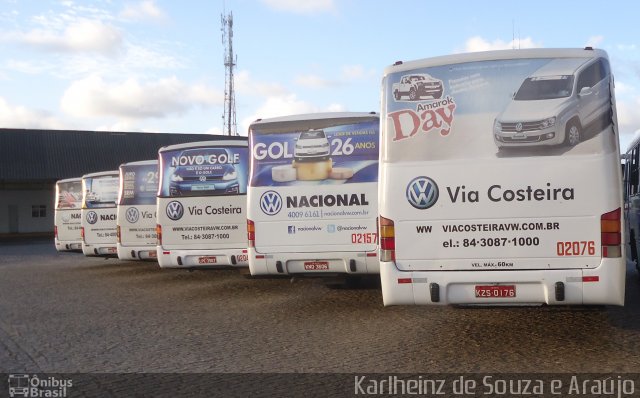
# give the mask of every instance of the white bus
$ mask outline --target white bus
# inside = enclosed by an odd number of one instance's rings
[[[378,242],[376,229],[379,133],[379,114],[372,113],[319,113],[258,120],[250,125],[249,140],[252,151],[250,181],[248,192],[249,267],[252,275],[271,275],[351,276],[379,273]]]
[[[247,267],[248,263],[246,235],[246,196],[249,162],[246,138],[235,140],[209,141],[175,145],[159,149],[160,171],[160,181],[157,203],[157,211],[158,261],[161,267],[185,268],[189,269],[202,267],[209,268],[232,266],[239,267]]]
[[[625,201],[624,205],[625,213],[625,222],[627,237],[630,247],[630,257],[635,263],[636,268],[640,273],[640,262],[639,258],[640,248],[640,136],[631,142],[624,157],[624,189]]]
[[[621,221],[622,200],[618,134],[613,85],[607,54],[603,50],[586,49],[527,49],[460,54],[395,64],[384,71],[382,102],[380,185],[381,279],[384,305],[407,304],[573,304],[624,305],[626,264],[621,238],[624,231]],[[441,97],[409,100],[393,94],[393,85],[409,74],[426,74],[444,83]]]
[[[82,177],[83,198],[81,216],[82,251],[87,256],[117,256],[116,237],[117,200],[119,183],[119,172],[116,170],[87,174]]]
[[[81,226],[82,188],[82,178],[71,178],[56,181],[56,198],[54,224],[55,247],[57,251],[81,251],[82,247]]]
[[[120,176],[120,184],[118,197],[117,218],[117,248],[118,258],[122,260],[156,260],[157,256],[156,251],[157,238],[156,231],[156,198],[158,187],[158,160],[153,160],[126,163],[119,166]]]

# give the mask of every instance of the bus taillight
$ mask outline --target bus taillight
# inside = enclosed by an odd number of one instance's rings
[[[120,225],[117,225],[116,228],[116,234],[117,242],[120,243],[121,243],[121,229]]]
[[[162,228],[160,224],[157,224],[156,226],[157,242],[157,246],[161,246],[162,244]]]
[[[386,262],[391,261],[395,261],[395,236],[394,223],[392,220],[379,216],[379,226],[380,246],[381,252],[380,257],[380,261]]]
[[[601,235],[602,257],[609,258],[618,258],[622,256],[621,243],[621,209],[619,208],[615,210],[601,215]]]
[[[58,238],[58,227],[56,226],[54,226],[54,237],[57,238]]]
[[[255,223],[251,220],[247,219],[247,223],[248,243],[248,247],[255,247]]]
[[[81,227],[80,232],[82,241],[86,243],[85,238],[85,231],[84,227]]]

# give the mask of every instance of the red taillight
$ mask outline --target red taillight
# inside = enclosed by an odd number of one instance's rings
[[[85,240],[85,231],[84,227],[81,227],[80,232],[82,241],[86,243]]]
[[[582,279],[583,282],[598,282],[599,280],[599,276],[583,276]]]
[[[619,208],[615,210],[601,215],[601,235],[602,257],[609,258],[618,258],[622,256],[621,243],[621,209]]]
[[[251,220],[247,219],[247,225],[248,243],[248,247],[252,248],[255,247],[255,223]]]
[[[56,226],[54,226],[54,237],[57,238],[58,236],[58,227]]]
[[[395,261],[395,236],[394,223],[392,220],[379,216],[379,225],[380,247],[381,250],[380,255],[380,261]]]
[[[157,242],[157,246],[161,246],[162,244],[162,229],[161,225],[157,224],[156,227]]]
[[[117,225],[116,228],[116,232],[117,242],[120,243],[121,243],[121,229],[120,225]]]

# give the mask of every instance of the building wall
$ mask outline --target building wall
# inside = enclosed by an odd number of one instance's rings
[[[54,227],[54,199],[55,193],[53,185],[51,189],[33,190],[0,190],[0,234],[17,233],[49,232],[53,233]],[[45,217],[34,217],[33,212],[33,206],[44,206]]]

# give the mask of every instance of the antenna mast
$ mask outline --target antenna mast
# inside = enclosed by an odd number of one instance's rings
[[[237,57],[233,52],[233,16],[231,11],[227,16],[221,14],[222,32],[222,42],[224,46],[225,83],[224,100],[224,111],[222,116],[223,122],[223,134],[231,136],[237,136],[236,110],[234,84],[234,71],[237,61]]]

